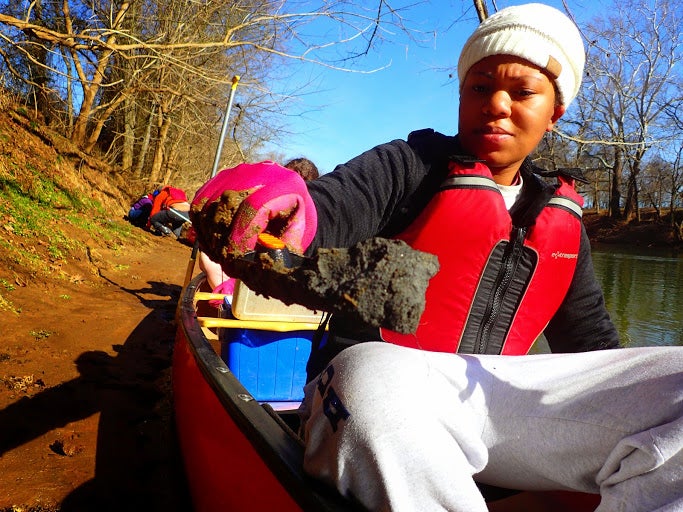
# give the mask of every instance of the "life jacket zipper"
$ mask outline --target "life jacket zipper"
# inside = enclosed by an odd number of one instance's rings
[[[523,253],[524,243],[527,231],[527,227],[513,227],[510,242],[504,253],[502,262],[496,278],[494,287],[487,303],[480,327],[477,334],[477,341],[475,353],[484,354],[490,341],[491,331],[495,325],[503,303],[505,296],[514,276]]]

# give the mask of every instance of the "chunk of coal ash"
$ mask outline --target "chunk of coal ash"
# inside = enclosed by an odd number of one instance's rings
[[[297,303],[313,310],[340,314],[350,321],[358,321],[373,327],[383,327],[405,334],[415,332],[425,305],[425,293],[429,281],[438,271],[439,266],[437,256],[413,249],[403,241],[378,238],[372,238],[349,248],[319,249],[312,258],[294,257],[296,267],[287,268],[266,254],[251,253],[248,257],[233,258],[225,253],[220,262],[228,274],[241,280],[252,290],[261,295],[276,298],[287,304]]]

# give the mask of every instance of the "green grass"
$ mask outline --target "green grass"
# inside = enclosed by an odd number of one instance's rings
[[[80,229],[87,232],[93,237],[97,238],[106,242],[109,247],[114,249],[124,241],[139,236],[139,229],[134,230],[132,225],[113,222],[107,219],[103,216],[99,216],[95,218],[84,217],[83,215],[69,214],[66,217],[69,222]]]
[[[18,267],[22,267],[33,273],[42,273],[46,266],[45,261],[46,256],[52,262],[63,261],[76,251],[86,250],[85,244],[68,234],[75,229],[85,232],[92,238],[105,243],[108,248],[116,250],[126,242],[143,237],[131,226],[121,222],[115,222],[108,218],[102,206],[96,201],[79,195],[66,189],[27,165],[31,178],[30,182],[20,184],[13,178],[11,172],[0,176],[0,249],[4,251],[4,256]],[[9,243],[2,235],[3,231],[20,238],[28,240],[26,244]],[[43,252],[36,250],[36,241],[45,248]],[[8,309],[7,301],[0,304],[0,308]]]
[[[31,251],[19,246],[13,245],[6,241],[7,240],[0,239],[0,246],[6,258],[10,260],[9,270],[13,270],[13,266],[22,267],[35,274],[41,272],[45,265],[41,256]]]
[[[0,156],[0,249],[4,266],[0,271],[0,278],[12,279],[12,275],[28,274],[33,277],[50,275],[56,278],[72,278],[58,270],[66,267],[60,263],[73,260],[82,261],[85,254],[98,247],[104,247],[115,252],[131,244],[143,243],[147,237],[143,231],[125,222],[112,218],[111,210],[95,198],[101,198],[105,205],[109,198],[106,190],[90,190],[91,183],[80,172],[73,169],[69,158],[48,151],[38,152],[30,158],[14,158],[9,150]],[[8,299],[7,281],[0,281],[0,310],[13,310],[12,304]],[[0,142],[10,140],[9,133],[0,129]],[[22,106],[18,110],[19,115],[29,115]]]
[[[0,311],[4,311],[9,312],[16,314],[20,313],[19,312],[15,307],[11,301],[4,297],[2,293],[0,293]]]
[[[33,330],[28,333],[37,341],[41,340],[46,339],[51,336],[53,332],[46,330],[42,329],[37,331]]]
[[[16,287],[4,278],[0,278],[0,311],[8,311],[16,313],[13,303],[3,295],[3,291],[6,292],[12,292]]]

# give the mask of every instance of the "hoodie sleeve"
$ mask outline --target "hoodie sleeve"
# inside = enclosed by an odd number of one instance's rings
[[[415,192],[429,169],[406,141],[396,140],[376,147],[335,168],[332,172],[323,175],[307,184],[317,210],[318,224],[315,237],[307,251],[307,255],[320,247],[349,247],[361,241],[381,234],[400,211],[402,206]]]

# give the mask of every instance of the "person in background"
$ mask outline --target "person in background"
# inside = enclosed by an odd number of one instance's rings
[[[199,267],[206,275],[208,285],[213,293],[228,295],[230,299],[234,291],[235,281],[224,272],[219,264],[211,260],[204,252],[200,252],[198,261]],[[319,177],[319,172],[317,166],[310,160],[304,157],[300,157],[289,160],[283,167],[294,171],[300,175],[305,181],[313,180]],[[217,305],[221,302],[211,301],[212,305]]]
[[[154,190],[154,191],[143,196],[134,203],[129,210],[126,219],[133,225],[141,228],[146,226],[149,219],[153,204],[154,199],[159,192],[158,190]]]
[[[300,410],[305,448],[303,470],[371,510],[486,512],[487,506],[477,484],[524,490],[576,490],[600,495],[599,512],[683,511],[683,347],[621,348],[593,271],[589,242],[581,218],[582,200],[572,185],[582,175],[569,171],[542,171],[528,158],[546,132],[551,131],[579,91],[585,59],[583,43],[576,25],[560,11],[540,3],[505,8],[481,23],[462,48],[458,65],[460,96],[457,136],[448,136],[424,129],[370,150],[308,184],[269,167],[268,177],[242,173],[255,170],[238,168],[193,201],[207,211],[223,190],[247,190],[256,184],[264,184],[244,199],[226,243],[233,250],[248,250],[278,212],[291,212],[286,229],[277,233],[293,251],[311,253],[322,247],[347,247],[374,236],[401,238],[414,248],[439,256],[440,268],[426,290],[426,306],[415,334],[408,335],[362,326],[332,317],[327,345],[313,348],[304,400]],[[541,333],[545,334],[553,354],[525,355]],[[199,243],[210,247],[211,239],[198,232]]]
[[[182,189],[168,186],[163,186],[154,199],[148,222],[148,227],[152,227],[158,235],[179,237],[182,227],[185,222],[189,222],[189,210],[190,206],[185,193]]]
[[[310,160],[306,158],[300,157],[289,160],[283,167],[293,170],[299,174],[305,181],[309,181],[317,179],[319,176],[319,171],[316,165]]]

